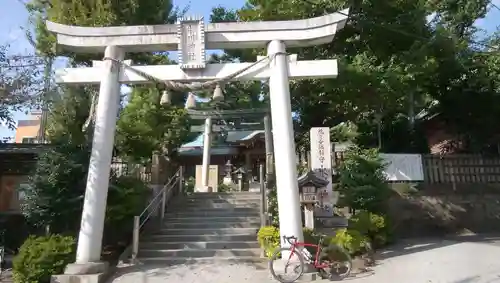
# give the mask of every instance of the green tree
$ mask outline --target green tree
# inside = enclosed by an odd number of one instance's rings
[[[54,232],[75,232],[79,225],[89,161],[89,151],[91,142],[92,122],[87,131],[82,131],[88,121],[93,121],[92,104],[97,100],[97,90],[92,87],[67,88],[61,88],[59,97],[53,103],[47,131],[54,148],[40,158],[36,171],[30,179],[30,186],[25,192],[27,202],[23,210],[26,216],[35,224],[39,226],[49,225]],[[137,0],[114,1],[56,0],[31,0],[27,6],[34,29],[33,35],[29,34],[39,54],[48,58],[60,55],[69,57],[71,65],[86,65],[93,59],[98,59],[102,54],[92,56],[70,53],[56,53],[55,37],[47,31],[44,20],[50,20],[62,24],[88,26],[132,25],[143,24],[160,24],[173,22],[181,11],[173,7],[170,0],[141,1]],[[129,188],[130,182],[111,177],[107,207],[107,223],[122,223],[123,218],[129,218],[143,208],[144,198],[138,197],[147,192],[146,187],[136,184]],[[174,107],[163,109],[166,116],[153,116],[143,115],[142,109],[133,105],[125,111],[125,117],[133,117],[144,120],[134,122],[151,127],[168,125],[183,117],[183,112]],[[132,59],[138,64],[150,62],[157,63],[168,60],[166,54],[132,54]],[[175,129],[164,135],[166,141],[162,141],[167,148],[176,141]],[[153,89],[142,87],[132,89],[139,96],[146,97],[146,93],[152,93]],[[134,145],[135,140],[119,140],[122,145],[133,145],[125,149],[139,150]],[[136,128],[130,127],[131,133],[124,136],[134,138]],[[135,157],[138,152],[126,152]],[[149,145],[150,151],[158,145]],[[155,121],[164,124],[153,125]],[[174,118],[166,120],[171,114]]]
[[[426,71],[433,68],[433,61],[425,58],[425,45],[431,36],[426,21],[427,10],[424,4],[404,0],[400,1],[391,1],[374,6],[367,2],[355,2],[351,7],[351,21],[336,37],[333,43],[309,48],[291,49],[289,52],[298,54],[300,59],[338,58],[340,64],[339,77],[331,80],[307,80],[291,82],[292,108],[297,116],[295,129],[299,132],[308,132],[309,128],[315,126],[333,126],[345,121],[371,122],[375,114],[395,109],[406,110],[407,104],[402,93],[412,87],[416,88],[420,79],[425,78]],[[213,9],[213,17],[218,21],[286,20],[308,18],[322,15],[326,12],[333,12],[347,7],[344,1],[306,1],[248,0],[246,6],[236,12],[224,11],[220,8]],[[403,36],[391,29],[406,31],[410,36]],[[248,54],[262,53],[262,50],[256,50]],[[226,53],[233,54],[231,50]]]
[[[29,178],[29,186],[22,189],[24,200],[22,210],[29,223],[37,228],[42,229],[48,226],[52,233],[65,233],[69,231],[76,232],[80,225],[80,218],[83,205],[83,197],[85,190],[86,178],[90,155],[89,148],[81,145],[67,144],[60,144],[54,149],[48,151],[40,156],[35,171]]]
[[[53,99],[49,115],[46,129],[48,141],[54,144],[66,144],[85,145],[90,143],[89,137],[90,131],[82,131],[84,125],[89,116],[89,113],[91,106],[92,95],[97,91],[91,87],[84,88],[82,87],[64,87],[62,90],[63,93],[57,97]]]
[[[116,146],[121,156],[128,158],[132,161],[141,162],[146,162],[150,160],[153,152],[160,152],[170,157],[174,157],[177,150],[187,140],[190,135],[190,120],[183,106],[182,94],[174,95],[175,99],[171,105],[163,106],[159,104],[159,94],[156,89],[138,88],[134,88],[131,94],[131,100],[121,113],[117,126],[117,137]]]
[[[390,142],[382,149],[392,151],[426,151],[425,143],[408,137],[416,137],[420,133],[419,124],[415,122],[416,114],[425,109],[432,100],[440,100],[448,95],[452,101],[461,100],[456,95],[464,85],[457,82],[467,81],[469,93],[461,92],[467,99],[483,91],[476,91],[471,85],[485,89],[496,74],[485,76],[476,70],[481,61],[478,57],[486,58],[473,42],[477,29],[472,25],[476,20],[485,16],[489,0],[457,1],[425,1],[393,0],[375,4],[368,1],[355,1],[348,4],[344,1],[308,0],[248,0],[245,6],[236,11],[226,10],[220,7],[213,8],[212,21],[292,20],[318,16],[350,7],[350,19],[345,28],[338,32],[333,42],[322,46],[288,50],[303,59],[337,58],[339,62],[339,77],[331,80],[305,80],[291,83],[292,107],[297,116],[295,127],[300,136],[314,126],[331,126],[347,121],[356,121],[360,130],[359,141],[368,146],[377,146],[377,117],[381,117],[382,137]],[[459,112],[455,110],[455,115],[446,119],[469,136],[479,136],[469,130],[492,119],[492,115],[480,119],[472,126],[467,126],[455,117]],[[228,50],[227,54],[236,58],[255,59],[254,55],[263,51],[255,50],[237,54]],[[491,99],[482,99],[474,101],[476,109],[491,109]],[[451,111],[455,105],[444,102]],[[488,139],[482,138],[475,143],[481,143]],[[491,63],[488,70],[495,69]],[[434,19],[428,22],[430,15]]]
[[[387,183],[384,174],[385,165],[379,155],[379,152],[375,149],[363,149],[352,145],[346,153],[343,161],[338,170],[338,188],[340,195],[338,206],[343,207],[349,207],[355,213],[356,211],[363,210],[375,213],[385,213],[385,206],[390,194],[390,189]]]

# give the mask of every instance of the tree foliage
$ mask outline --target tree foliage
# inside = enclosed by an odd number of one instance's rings
[[[175,97],[177,101],[173,100],[171,105],[163,106],[159,104],[159,94],[156,89],[138,88],[134,88],[132,92],[130,101],[121,114],[117,126],[117,140],[116,145],[120,155],[128,158],[133,161],[144,162],[150,160],[153,152],[158,152],[169,155],[170,157],[174,156],[177,149],[185,142],[190,135],[190,120],[183,106],[182,96],[178,94]]]
[[[62,144],[40,156],[35,171],[29,178],[29,186],[20,190],[24,197],[22,211],[29,222],[37,228],[42,229],[49,226],[52,233],[64,233],[70,231],[77,231],[80,225],[79,221],[83,205],[83,196],[85,191],[86,177],[88,170],[90,152],[88,147],[79,145],[69,144]]]
[[[385,213],[386,203],[390,195],[390,189],[386,181],[384,174],[385,165],[376,149],[362,149],[353,145],[346,153],[343,161],[338,170],[338,189],[340,196],[338,206],[343,207],[348,207],[355,211],[363,210],[375,213]]]
[[[429,106],[434,101],[440,102],[437,111],[462,144],[468,144],[466,151],[479,152],[489,145],[498,143],[492,122],[498,119],[498,99],[495,95],[498,91],[498,52],[485,52],[485,45],[474,43],[478,30],[474,25],[475,21],[484,17],[488,10],[489,0],[458,1],[428,1],[392,0],[374,5],[369,1],[356,1],[352,2],[317,0],[248,0],[242,9],[234,11],[219,7],[213,8],[211,20],[215,22],[301,19],[319,16],[346,8],[350,8],[349,22],[336,36],[331,44],[290,50],[289,53],[297,53],[300,59],[311,59],[336,58],[339,62],[339,78],[325,80],[304,80],[291,82],[292,109],[296,114],[296,132],[305,133],[313,126],[333,126],[346,121],[356,122],[361,132],[358,141],[367,146],[377,146],[377,129],[380,116],[383,141],[382,150],[401,152],[409,151],[426,152],[424,141],[414,141],[421,132],[421,123],[413,122],[421,111],[430,111]],[[226,53],[232,60],[253,61],[256,54],[263,54],[263,50],[234,51],[228,49]],[[492,35],[487,45],[498,46],[497,35]]]
[[[33,56],[9,55],[9,51],[8,46],[0,46],[0,125],[4,125],[11,129],[15,129],[15,122],[12,115],[16,111],[18,111],[36,106],[42,92],[42,86],[40,76],[44,62],[40,58]]]
[[[40,227],[49,226],[52,232],[76,232],[79,227],[89,163],[92,130],[83,133],[82,127],[88,118],[92,103],[96,99],[97,89],[90,87],[67,87],[61,88],[59,95],[52,105],[47,130],[50,142],[55,147],[40,157],[35,172],[30,178],[30,186],[24,190],[26,201],[22,211],[32,223]],[[55,36],[47,32],[45,20],[71,25],[94,26],[157,24],[172,22],[181,11],[174,8],[170,0],[141,1],[137,0],[118,1],[34,0],[27,5],[34,27],[33,42],[39,54],[50,59],[60,54],[69,57],[71,65],[86,65],[93,59],[97,59],[100,54],[92,56],[70,53],[56,53]],[[131,103],[126,106],[119,124],[126,127],[118,127],[119,137],[117,141],[118,148],[132,159],[149,155],[158,148],[169,150],[176,148],[188,125],[185,112],[177,107],[160,107],[157,87],[134,87]],[[142,182],[124,177],[111,176],[107,205],[105,239],[115,246],[118,241],[114,235],[124,235],[129,234],[131,217],[138,214],[143,208],[148,189]],[[170,63],[166,54],[131,54],[135,63]],[[183,100],[180,95],[178,104]]]
[[[49,115],[46,129],[48,141],[54,144],[63,144],[86,145],[90,143],[88,131],[83,133],[82,129],[83,125],[88,117],[91,106],[92,93],[97,91],[91,87],[66,87],[62,89],[63,93],[58,97],[53,100],[50,114]]]
[[[63,55],[70,57],[73,64],[88,64],[91,59],[98,59],[97,55],[85,55],[70,53],[55,53],[55,37],[47,32],[44,21],[48,20],[63,24],[83,26],[113,26],[172,23],[186,11],[174,7],[171,0],[141,1],[137,0],[117,1],[95,1],[53,0],[49,1],[33,0],[28,6],[32,16],[32,21],[36,27],[34,37],[39,52],[48,56]],[[137,161],[146,161],[150,159],[153,151],[159,150],[173,152],[185,138],[185,130],[189,126],[188,121],[183,110],[177,108],[184,101],[183,94],[176,94],[175,107],[159,107],[158,89],[154,87],[133,87],[130,104],[125,106],[118,125],[117,148],[122,157]],[[58,136],[64,136],[64,129],[77,131],[88,117],[90,109],[90,100],[95,90],[89,87],[75,91],[80,92],[80,97],[76,98],[64,95],[65,102],[61,100],[58,111],[53,112],[55,116],[52,120],[52,135],[56,135],[53,131],[60,130]],[[164,54],[139,53],[129,55],[135,64],[169,64],[174,63]],[[63,118],[69,114],[73,114],[74,120],[68,121]],[[71,135],[81,141],[82,135],[75,132]]]

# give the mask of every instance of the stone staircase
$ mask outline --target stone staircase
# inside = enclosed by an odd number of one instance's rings
[[[152,232],[147,232],[141,237],[139,247],[138,260],[143,263],[171,264],[194,263],[208,263],[216,261],[245,262],[259,263],[265,261],[260,256],[261,252],[257,240],[257,233],[260,226],[260,193],[248,192],[236,192],[234,193],[196,193],[189,196],[178,196],[168,206],[164,221],[159,229]]]

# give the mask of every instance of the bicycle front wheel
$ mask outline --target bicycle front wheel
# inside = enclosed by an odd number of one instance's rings
[[[289,248],[278,248],[273,254],[269,262],[269,269],[274,279],[282,283],[292,283],[298,280],[304,271],[304,260],[302,256],[297,249],[293,250]],[[284,274],[288,271],[292,273],[289,275],[281,275],[279,270],[284,270]],[[282,254],[286,254],[286,258],[282,258]],[[291,257],[288,257],[288,253],[292,253]]]

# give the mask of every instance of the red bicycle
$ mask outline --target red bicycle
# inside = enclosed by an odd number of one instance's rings
[[[273,254],[269,262],[269,268],[272,275],[277,281],[284,283],[291,283],[296,281],[301,277],[304,272],[306,263],[311,265],[317,270],[323,278],[327,278],[331,280],[338,279],[342,279],[346,277],[350,274],[352,266],[351,256],[341,247],[332,243],[326,248],[322,247],[324,236],[321,237],[318,244],[314,244],[303,242],[299,242],[297,238],[293,236],[289,237],[283,236],[283,240],[291,245],[289,248],[278,248]],[[274,265],[284,267],[285,274],[290,267],[294,274],[289,279],[277,274]],[[314,258],[306,247],[310,247],[316,250]]]

